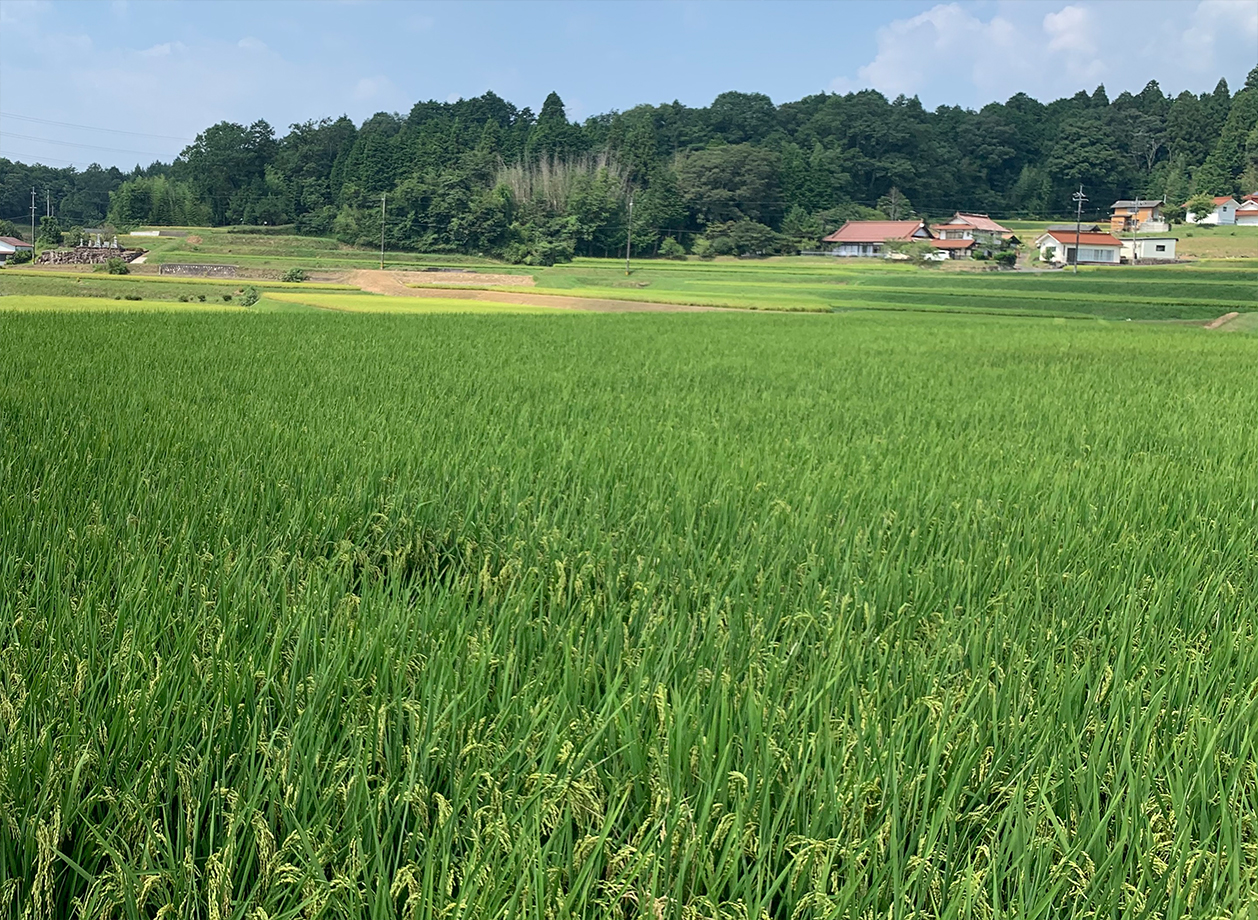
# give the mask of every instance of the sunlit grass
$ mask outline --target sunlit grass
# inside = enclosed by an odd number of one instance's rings
[[[1258,338],[1175,326],[906,314],[452,316],[172,314],[0,313],[0,916],[76,918],[529,918],[819,920],[823,918],[1245,918],[1258,907],[1258,427]]]
[[[236,311],[245,309],[236,304],[219,301],[193,302],[185,303],[167,300],[131,300],[94,296],[0,295],[0,311],[15,312],[124,312],[147,311],[182,312],[213,312]]]
[[[376,294],[346,294],[278,292],[268,294],[265,300],[281,303],[302,304],[327,310],[358,313],[425,314],[462,313],[489,314],[554,314],[567,311],[551,307],[524,305],[452,298],[438,298],[382,295]]]

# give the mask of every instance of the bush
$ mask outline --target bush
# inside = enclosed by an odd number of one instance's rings
[[[702,260],[709,260],[714,259],[716,254],[712,249],[711,241],[705,238],[701,238],[696,240],[693,246],[693,252]]]
[[[103,263],[98,263],[92,266],[92,273],[105,273],[108,271],[108,267]]]
[[[106,269],[108,274],[117,275],[124,275],[129,274],[129,266],[119,257],[110,257],[106,263]]]
[[[673,237],[667,237],[662,242],[658,253],[663,257],[671,259],[684,261],[686,257],[685,247]]]
[[[33,261],[33,255],[31,250],[17,250],[7,258],[7,263],[13,265],[24,264]]]
[[[243,306],[249,307],[254,305],[258,301],[260,296],[258,291],[254,286],[249,286],[244,290],[240,301]]]
[[[124,295],[123,299],[130,301],[139,301],[143,299],[141,295],[137,294],[129,294]]]
[[[291,283],[298,283],[308,281],[308,274],[302,268],[291,268],[283,274],[281,281]]]
[[[232,302],[232,293],[224,293],[221,295],[224,302]]]
[[[1016,265],[1017,255],[1016,250],[1008,249],[999,252],[995,254],[994,259],[1002,268],[1012,268]]]
[[[198,300],[203,303],[206,301],[206,295],[204,294],[200,294],[196,296],[198,296]]]

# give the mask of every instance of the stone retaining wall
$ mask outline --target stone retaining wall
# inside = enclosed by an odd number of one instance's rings
[[[159,274],[189,277],[231,278],[237,278],[237,265],[164,263],[159,266]]]

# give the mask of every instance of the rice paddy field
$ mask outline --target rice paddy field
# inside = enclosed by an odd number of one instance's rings
[[[1232,335],[1191,324],[1071,319],[1117,286],[1047,316],[1036,277],[998,276],[977,296],[945,275],[886,270],[867,286],[922,290],[927,309],[848,309],[835,313],[388,315],[365,293],[274,289],[252,309],[88,298],[107,312],[21,306],[57,294],[9,291],[0,329],[0,915],[28,918],[558,918],[788,920],[831,918],[1251,918],[1258,912],[1258,344],[1248,312]],[[1222,269],[1177,287],[1169,275],[1126,274],[1128,303],[1213,316],[1254,289],[1253,274]],[[579,264],[538,277],[581,286],[613,277]],[[719,293],[723,274],[691,278]]]

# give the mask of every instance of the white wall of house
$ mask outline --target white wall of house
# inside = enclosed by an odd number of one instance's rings
[[[1175,253],[1176,239],[1170,237],[1160,238],[1153,237],[1149,238],[1136,238],[1135,245],[1136,260],[1173,260],[1177,257]],[[1132,244],[1130,240],[1123,240],[1122,256],[1130,261],[1132,250]]]
[[[1258,207],[1253,208],[1244,208],[1236,210],[1235,221],[1236,225],[1253,226],[1258,225]]]
[[[1235,221],[1235,213],[1238,203],[1232,200],[1215,207],[1213,212],[1200,218],[1193,212],[1189,212],[1184,220],[1189,223],[1216,225],[1233,225]]]
[[[1079,264],[1119,264],[1120,246],[1090,246],[1085,244],[1079,247]],[[1075,250],[1074,242],[1062,243],[1046,235],[1037,240],[1036,244],[1040,251],[1040,258],[1045,261],[1049,249],[1053,249],[1052,264],[1067,265],[1073,261],[1069,256]]]
[[[844,242],[839,244],[834,254],[841,257],[874,257],[880,255],[883,247],[881,243],[858,243]]]

